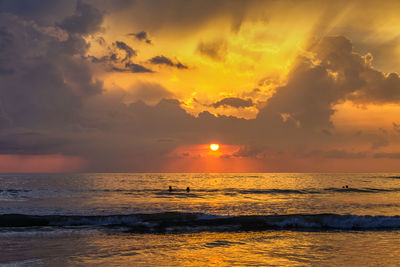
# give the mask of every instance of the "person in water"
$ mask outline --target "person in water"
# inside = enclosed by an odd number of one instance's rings
[[[169,187],[168,191],[171,192],[173,191],[172,186],[169,186]]]
[[[186,190],[188,192],[190,192],[190,187],[187,187]]]

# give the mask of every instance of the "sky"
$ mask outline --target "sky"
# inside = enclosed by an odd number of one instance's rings
[[[400,164],[400,42],[400,2],[393,1],[183,0],[0,0],[0,172],[398,172]],[[210,143],[220,143],[219,151],[209,150]]]

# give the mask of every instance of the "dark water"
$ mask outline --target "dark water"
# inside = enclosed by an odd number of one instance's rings
[[[0,264],[27,266],[44,265],[93,265],[178,266],[287,265],[386,265],[400,265],[400,248],[400,174],[78,174],[40,175],[36,174],[12,175],[2,174],[0,178]],[[169,186],[173,188],[172,192],[167,191]]]

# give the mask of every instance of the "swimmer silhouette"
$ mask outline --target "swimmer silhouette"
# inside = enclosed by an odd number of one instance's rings
[[[169,187],[168,191],[171,192],[173,191],[172,186],[169,186]]]
[[[190,187],[187,187],[186,190],[188,192],[190,192]]]
[[[348,188],[348,185],[344,186],[347,188]]]

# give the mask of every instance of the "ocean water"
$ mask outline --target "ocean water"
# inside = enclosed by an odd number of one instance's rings
[[[276,174],[272,173],[244,174],[138,174],[131,173],[110,174],[0,174],[0,264],[6,266],[88,266],[92,265],[117,266],[339,266],[347,265],[360,266],[400,266],[400,174],[393,173],[339,174]]]

